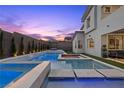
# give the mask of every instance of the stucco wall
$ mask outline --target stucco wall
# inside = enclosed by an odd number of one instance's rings
[[[120,8],[108,16],[102,20],[101,21],[100,30],[101,28],[100,32],[102,33],[100,33],[101,35],[115,31],[119,30],[124,28],[124,23],[123,19],[124,15],[124,6],[121,6]]]
[[[95,14],[96,12],[95,17],[91,17],[94,18],[98,18],[93,20],[97,22],[93,22],[95,23],[90,25],[98,24],[97,25],[96,27],[95,25],[95,29],[91,30],[93,31],[87,32],[86,28],[85,30],[84,28],[85,32],[85,53],[91,54],[92,55],[101,56],[101,37],[99,29],[100,21],[101,11],[99,7],[100,7],[102,6],[97,6],[96,9]],[[88,42],[86,41],[90,38],[92,38],[94,41],[94,48],[88,48]],[[94,12],[92,12],[88,15],[90,16],[94,16]]]
[[[42,48],[42,49],[47,47],[45,46],[49,43],[42,41],[38,40],[28,36],[18,33],[14,32],[15,33],[10,33],[1,29],[0,28],[0,32],[3,32],[3,45],[2,43],[3,47],[3,58],[10,57],[11,44],[12,38],[14,38],[16,49],[18,53],[19,49],[22,36],[23,38],[24,52],[26,53],[28,48],[28,44],[30,41],[30,47],[32,47],[32,42],[34,39],[34,46],[36,46],[36,44],[38,48],[40,43],[41,47],[44,45],[45,47]]]
[[[85,40],[84,33],[77,33],[74,38],[73,41],[72,46],[73,44],[73,52],[76,53],[84,53],[85,45]],[[83,47],[79,49],[78,46],[78,40],[80,40],[82,44]]]
[[[96,18],[95,20],[96,14],[95,16],[96,12],[96,7],[94,6],[89,13],[84,22],[84,29],[85,33],[87,33],[95,29],[96,27]],[[87,28],[87,20],[90,16],[90,26],[91,27]]]
[[[3,49],[3,57],[9,57],[10,55],[10,49],[11,43],[10,45],[12,37],[12,33],[6,32],[1,30],[3,33],[3,41],[2,45]]]
[[[98,18],[93,20],[96,21],[97,25],[95,29],[90,31],[90,33],[88,29],[85,28],[87,27],[84,28],[85,34],[85,52],[89,54],[91,54],[97,56],[101,56],[101,47],[103,42],[101,41],[104,41],[100,39],[102,38],[103,40],[103,37],[101,37],[105,34],[112,32],[117,31],[121,29],[124,29],[124,21],[122,19],[124,15],[124,6],[122,6],[115,11],[111,14],[103,19],[101,19],[102,14],[101,16],[101,14],[102,6],[97,6],[96,11],[96,17],[94,17],[94,16],[93,11],[95,10],[91,9],[91,11],[88,16],[93,16],[93,17],[90,18],[94,18]],[[94,48],[88,48],[87,45],[87,39],[90,39],[88,38],[93,38],[94,40]],[[86,26],[86,23],[84,23],[84,26]],[[93,25],[94,27],[94,24],[90,24]],[[92,26],[91,27],[92,29]]]

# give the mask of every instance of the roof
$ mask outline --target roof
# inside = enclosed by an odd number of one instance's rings
[[[79,34],[84,34],[84,31],[75,31],[74,35],[73,36],[72,41],[73,41],[76,35]]]
[[[84,14],[81,19],[81,20],[83,23],[89,13],[93,6],[94,5],[89,5],[86,10]]]

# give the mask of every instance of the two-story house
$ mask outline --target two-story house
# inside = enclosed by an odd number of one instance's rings
[[[124,6],[118,5],[101,5],[97,6],[88,6],[88,7],[85,13],[82,18],[83,27],[82,25],[81,30],[85,32],[84,33],[83,39],[85,36],[85,42],[83,42],[85,45],[84,50],[85,48],[85,53],[101,57],[102,56],[113,56],[124,57],[124,19],[123,21],[124,13]]]

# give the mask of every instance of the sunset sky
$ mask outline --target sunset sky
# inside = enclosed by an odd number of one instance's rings
[[[53,6],[55,5],[49,6],[51,5],[47,6],[43,5],[41,6],[0,6],[0,28],[9,32],[17,32],[31,36],[35,38],[46,40],[64,40],[62,39],[66,36],[69,36],[73,34],[76,30],[80,30],[81,24],[81,18],[83,14],[87,7],[87,6],[80,5],[70,6]]]

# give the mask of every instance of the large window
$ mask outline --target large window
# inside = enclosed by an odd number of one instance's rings
[[[88,46],[87,44],[88,48],[94,48],[94,40],[91,38],[87,40],[87,41]]]
[[[89,16],[87,19],[87,28],[91,27],[90,26],[90,20],[91,20]]]
[[[82,48],[82,44],[80,40],[78,40],[78,47],[79,49]]]
[[[123,47],[123,36],[121,35],[110,35],[108,39],[108,48],[111,49],[122,49]]]

